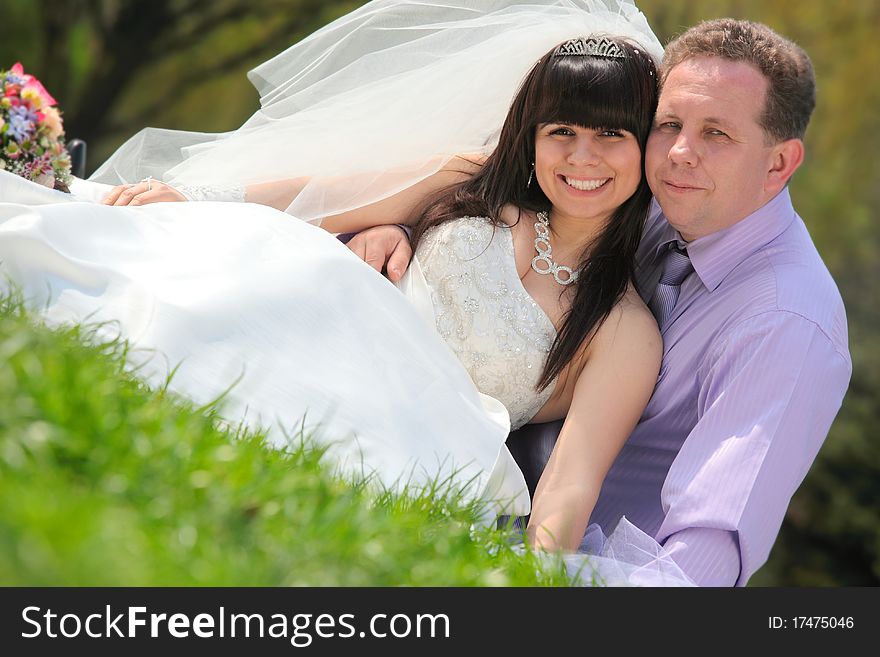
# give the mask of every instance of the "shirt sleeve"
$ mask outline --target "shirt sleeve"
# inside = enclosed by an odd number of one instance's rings
[[[751,575],[766,562],[791,498],[812,464],[840,407],[851,373],[851,361],[815,323],[791,312],[773,311],[747,319],[735,326],[707,355],[698,372],[698,422],[685,441],[668,474],[660,496],[666,516],[656,537],[688,575],[703,585],[745,585]]]
[[[724,587],[731,587],[736,584],[740,574],[740,560],[737,536],[734,532],[703,527],[693,527],[683,529],[670,536],[663,546],[665,551],[681,569],[699,586]]]

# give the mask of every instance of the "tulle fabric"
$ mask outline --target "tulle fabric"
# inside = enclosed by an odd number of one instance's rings
[[[621,518],[611,534],[607,537],[598,524],[590,524],[576,552],[561,554],[562,564],[573,585],[588,587],[693,587],[698,586],[678,565],[662,546],[632,523],[625,516]],[[538,556],[552,569],[559,566],[560,554],[537,551]],[[516,518],[513,527],[521,532],[524,528],[524,518]],[[526,550],[524,542],[518,542],[513,548],[522,554]],[[501,518],[499,526],[507,526],[510,518]]]
[[[321,218],[382,199],[434,173],[455,154],[491,152],[514,93],[535,61],[553,46],[575,36],[601,33],[626,37],[640,44],[651,57],[659,58],[663,50],[638,8],[624,0],[483,0],[376,0],[324,27],[248,74],[261,96],[261,109],[236,131],[219,135],[148,129],[137,134],[95,173],[92,180],[114,183],[138,180],[150,175],[174,185],[234,186],[308,176],[310,181],[287,210],[302,220],[318,223]]]
[[[577,553],[563,556],[567,571],[575,582],[585,586],[629,587],[692,587],[697,586],[656,541],[623,517],[607,538],[597,524],[589,525]]]

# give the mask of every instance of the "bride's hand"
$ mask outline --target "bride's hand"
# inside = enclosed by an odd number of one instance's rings
[[[119,206],[131,205],[136,206],[160,202],[174,202],[187,201],[186,197],[174,188],[154,179],[150,178],[134,184],[125,184],[114,187],[103,200],[103,204]]]

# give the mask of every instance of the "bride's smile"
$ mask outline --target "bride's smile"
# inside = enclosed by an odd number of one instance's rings
[[[555,209],[553,215],[556,223],[567,217],[580,223],[586,220],[602,222],[635,192],[641,178],[641,151],[634,135],[624,129],[592,128],[566,123],[547,123],[537,126],[535,141],[535,173],[537,181]]]
[[[610,177],[594,179],[581,179],[561,174],[560,176],[569,186],[581,191],[594,191],[604,186],[611,179]]]

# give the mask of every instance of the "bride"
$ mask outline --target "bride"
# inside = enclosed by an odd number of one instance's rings
[[[634,6],[621,2],[486,3],[485,8],[377,0],[319,31],[250,74],[262,93],[262,109],[234,134],[210,136],[146,130],[120,149],[89,181],[76,181],[73,200],[0,171],[0,258],[3,270],[50,322],[97,321],[108,335],[122,334],[136,347],[129,361],[150,381],[159,383],[174,369],[170,388],[202,403],[224,394],[224,417],[267,428],[278,447],[299,429],[328,447],[328,455],[342,471],[377,478],[384,486],[421,485],[440,479],[487,503],[488,513],[529,514],[529,542],[546,549],[575,550],[589,534],[586,524],[606,471],[641,414],[655,383],[662,350],[656,325],[631,285],[632,260],[650,197],[642,172],[642,155],[656,101],[656,41]],[[355,230],[381,223],[411,223],[418,262],[396,290],[328,232]],[[523,478],[503,444],[511,427],[563,417],[566,423],[531,506]],[[181,192],[190,200],[259,202],[290,213],[251,203],[150,204]],[[662,582],[663,549],[648,544],[658,578]],[[503,109],[527,72],[505,118]],[[110,191],[108,184],[145,179]]]

